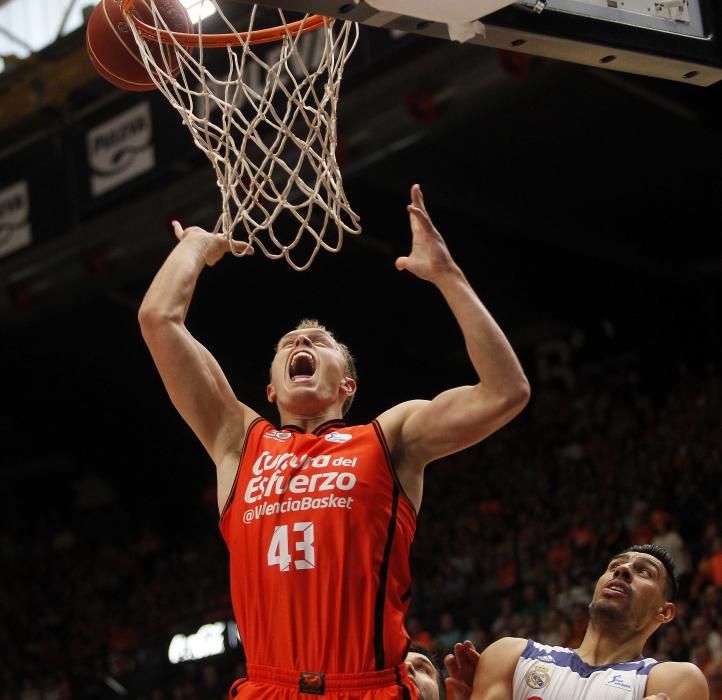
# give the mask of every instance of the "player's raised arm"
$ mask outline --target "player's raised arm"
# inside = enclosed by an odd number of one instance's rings
[[[429,462],[477,443],[511,420],[527,403],[530,391],[528,382],[510,343],[471,287],[460,268],[452,258],[442,237],[431,222],[419,186],[415,184],[411,191],[411,203],[408,207],[412,233],[412,248],[410,256],[397,259],[396,266],[434,284],[443,295],[461,328],[470,360],[479,378],[477,385],[458,387],[441,393],[431,401],[413,401],[402,404],[388,411],[379,418],[394,456],[401,456],[402,464],[397,459],[397,469],[421,470]]]
[[[256,414],[237,400],[222,370],[208,350],[191,335],[185,325],[186,316],[198,277],[205,266],[215,264],[228,250],[228,242],[222,235],[209,233],[197,227],[183,229],[178,222],[173,222],[174,230],[179,241],[155,277],[146,294],[139,311],[139,320],[144,338],[173,404],[197,436],[219,469],[230,452],[240,451],[246,427]]]

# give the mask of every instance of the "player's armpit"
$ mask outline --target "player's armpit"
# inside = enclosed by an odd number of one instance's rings
[[[670,700],[709,700],[709,687],[702,671],[692,663],[680,662],[667,662],[658,664],[650,673],[645,695],[653,697],[657,694],[666,694]]]
[[[527,640],[518,638],[507,637],[493,643],[482,653],[476,668],[471,700],[513,700],[513,678],[515,669],[520,656],[527,644]]]

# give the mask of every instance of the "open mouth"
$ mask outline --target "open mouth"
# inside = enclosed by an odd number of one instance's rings
[[[313,356],[309,353],[305,351],[298,351],[291,359],[289,366],[289,374],[290,380],[294,383],[298,383],[310,380],[314,374],[316,369],[316,362]]]
[[[622,584],[614,583],[610,583],[604,587],[603,591],[608,594],[614,597],[620,597],[628,595],[628,588]]]

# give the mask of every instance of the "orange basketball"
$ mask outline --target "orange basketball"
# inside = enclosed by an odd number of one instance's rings
[[[156,88],[143,63],[139,50],[126,20],[120,13],[120,0],[102,0],[94,9],[88,22],[86,37],[86,48],[91,61],[98,73],[115,86],[128,91],[147,91]],[[155,0],[155,4],[161,16],[173,32],[192,32],[192,24],[186,9],[178,0]],[[159,65],[169,65],[174,76],[180,71],[173,47],[167,46],[148,41],[155,59]],[[148,0],[137,0],[133,5],[131,11],[138,19],[152,26],[155,24]]]

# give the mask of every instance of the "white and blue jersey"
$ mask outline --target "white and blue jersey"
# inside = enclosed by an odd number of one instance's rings
[[[651,658],[628,662],[597,666],[589,666],[571,649],[555,646],[548,646],[529,640],[517,663],[513,680],[513,700],[643,700],[650,670],[659,662]]]

